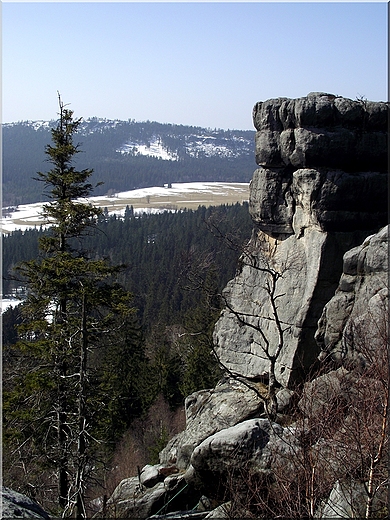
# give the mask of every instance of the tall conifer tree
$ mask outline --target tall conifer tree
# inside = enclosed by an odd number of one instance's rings
[[[91,474],[94,439],[93,433],[100,410],[104,405],[104,396],[100,395],[96,369],[97,349],[105,344],[105,338],[122,327],[132,319],[131,295],[116,282],[116,275],[121,269],[117,266],[111,266],[104,260],[90,258],[80,245],[80,239],[95,226],[101,211],[88,203],[79,201],[92,193],[93,187],[89,180],[93,170],[87,169],[78,172],[72,161],[80,150],[73,140],[82,119],[74,119],[72,111],[67,109],[59,96],[59,122],[52,132],[52,144],[45,148],[53,169],[46,173],[38,172],[38,180],[43,182],[51,200],[44,206],[44,214],[50,227],[50,233],[40,239],[40,258],[20,264],[18,268],[28,288],[27,299],[22,306],[24,321],[19,330],[20,346],[32,361],[23,376],[23,391],[27,393],[25,402],[29,402],[29,410],[22,406],[23,419],[30,425],[21,431],[21,441],[40,445],[47,461],[56,467],[58,484],[58,502],[63,517],[86,518],[85,491]],[[23,438],[24,433],[30,437]]]

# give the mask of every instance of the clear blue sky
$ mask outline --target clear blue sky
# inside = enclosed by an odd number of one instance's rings
[[[2,96],[2,122],[57,119],[57,89],[78,117],[93,117],[144,120],[230,129],[253,129],[251,115],[253,105],[258,101],[279,97],[301,97],[313,91],[322,91],[353,98],[364,95],[368,100],[387,101],[387,6],[386,2],[308,3],[249,2],[215,3],[194,2],[154,3],[67,2],[19,3],[8,1],[2,3]]]

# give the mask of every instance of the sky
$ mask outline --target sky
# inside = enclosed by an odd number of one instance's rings
[[[14,2],[9,0],[2,2],[2,122],[57,119],[58,109],[57,91],[74,112],[75,117],[94,117],[190,125],[211,128],[253,130],[252,109],[256,102],[279,97],[300,98],[311,92],[326,92],[354,99],[361,96],[374,101],[388,101],[387,2],[373,2],[302,2],[170,2]]]

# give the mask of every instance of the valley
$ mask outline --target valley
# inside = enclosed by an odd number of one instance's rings
[[[199,182],[192,183],[176,183],[162,187],[153,187],[121,192],[103,196],[95,196],[88,199],[93,205],[106,209],[108,215],[122,216],[128,207],[133,209],[134,213],[157,213],[167,211],[176,211],[186,209],[194,210],[201,206],[209,207],[224,204],[230,204],[241,203],[249,199],[249,183]],[[18,229],[23,230],[36,227],[45,226],[45,221],[41,214],[43,202],[29,204],[25,204],[13,207],[3,208],[2,232],[6,234]]]

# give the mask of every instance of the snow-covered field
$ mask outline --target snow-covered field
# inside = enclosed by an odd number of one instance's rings
[[[209,205],[232,204],[249,200],[249,183],[192,182],[194,183],[175,183],[170,187],[156,187],[133,190],[116,194],[112,196],[96,196],[88,199],[92,204],[107,209],[109,214],[123,215],[127,206],[133,206],[135,214],[146,213],[156,213],[166,211],[174,211],[185,208],[195,209],[200,205],[211,206]],[[46,225],[45,221],[41,214],[43,202],[33,204],[21,205],[16,208],[3,208],[3,217],[1,222],[2,232],[7,233],[17,230],[23,230]],[[0,300],[1,307],[0,312],[4,312],[8,307],[20,304],[20,299],[12,296]]]
[[[249,183],[196,182],[190,183],[174,183],[169,187],[155,187],[133,190],[112,195],[92,197],[88,199],[92,204],[107,209],[109,214],[123,215],[127,206],[133,206],[135,214],[144,213],[155,213],[165,211],[173,211],[184,208],[195,209],[200,205],[208,206],[212,205],[229,204],[246,201],[249,197]],[[4,233],[47,225],[41,214],[43,202],[33,204],[21,205],[15,208],[3,208],[3,217],[1,221],[2,232]]]

